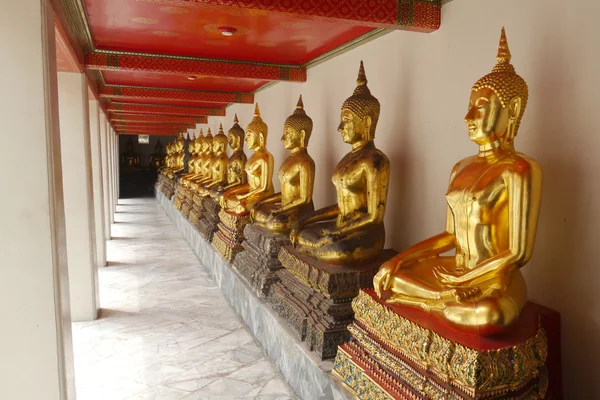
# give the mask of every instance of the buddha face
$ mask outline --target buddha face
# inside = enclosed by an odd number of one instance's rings
[[[204,140],[202,144],[202,152],[205,154],[209,152],[211,145],[211,144],[208,140]]]
[[[254,150],[258,149],[260,146],[261,142],[260,137],[261,135],[251,130],[247,130],[245,140],[247,145],[249,149]]]
[[[467,113],[465,117],[470,140],[480,145],[488,144],[503,139],[508,127],[510,120],[510,115],[509,108],[503,108],[499,98],[492,89],[487,88],[483,88],[471,93],[470,99]]]
[[[225,144],[224,140],[213,140],[213,152],[216,153],[220,153],[224,152],[225,148]]]
[[[231,134],[233,133],[228,133],[228,144],[231,149],[237,150],[239,146],[239,142],[236,136],[237,135]]]
[[[286,125],[284,128],[284,132],[282,137],[282,141],[286,149],[290,150],[298,148],[302,146],[302,140],[303,132],[298,132],[298,130],[290,126]]]
[[[371,125],[371,119],[368,115],[364,118],[359,118],[355,113],[345,107],[341,114],[341,121],[338,130],[341,134],[345,143],[353,144],[365,140],[370,129]]]

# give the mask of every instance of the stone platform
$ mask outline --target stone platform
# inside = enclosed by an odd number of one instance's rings
[[[259,297],[266,297],[269,293],[271,286],[278,281],[277,271],[282,268],[281,263],[278,258],[279,250],[283,247],[291,244],[288,235],[278,234],[249,223],[244,229],[244,235],[245,239],[242,245],[244,249],[235,259],[232,266],[245,278],[252,289]]]
[[[360,289],[372,287],[372,279],[382,264],[397,253],[392,249],[383,250],[377,259],[367,264],[356,266],[339,266],[318,261],[290,247],[283,247],[279,253],[279,258],[284,269],[279,270],[277,274],[280,280],[271,289],[269,300],[274,310],[293,327],[297,339],[306,341],[309,347],[323,359],[328,359],[336,356],[338,346],[351,338],[346,326],[353,322],[354,314],[351,305],[353,298],[357,296]]]
[[[352,303],[356,319],[348,328],[353,338],[339,347],[334,369],[334,374],[340,377],[359,399],[388,399],[423,398],[472,400],[476,399],[519,400],[561,398],[560,335],[560,316],[557,312],[530,302],[524,308],[518,321],[501,334],[490,336],[462,333],[446,326],[430,314],[418,309],[396,305],[390,305],[379,299],[373,290],[362,290]]]
[[[202,200],[203,209],[202,218],[198,221],[197,228],[200,233],[208,242],[212,242],[214,235],[218,230],[218,225],[220,221],[218,215],[221,209],[218,200],[208,196]]]
[[[333,361],[322,361],[302,343],[296,340],[293,333],[284,320],[277,315],[264,300],[257,297],[245,284],[239,275],[230,266],[184,217],[177,211],[165,196],[157,191],[156,198],[161,206],[191,247],[199,260],[246,325],[286,381],[300,399],[315,400],[338,400],[355,398],[350,391],[343,387],[342,382],[330,373],[333,367]]]

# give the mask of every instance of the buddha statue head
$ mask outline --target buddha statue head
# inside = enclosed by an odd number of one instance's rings
[[[182,152],[184,148],[185,141],[183,137],[183,135],[180,135],[177,140],[176,145],[177,145],[176,152]]]
[[[234,119],[234,125],[229,129],[228,134],[228,143],[231,149],[234,151],[240,150],[243,146],[244,139],[245,133],[243,129],[239,124],[238,118],[236,113]]]
[[[371,93],[366,83],[368,83],[365,72],[363,63],[361,60],[357,81],[357,86],[354,91],[353,95],[346,99],[342,106],[341,115],[341,121],[338,129],[342,134],[344,142],[355,145],[358,144],[372,142],[374,138],[376,126],[380,115],[380,103]]]
[[[260,113],[258,102],[255,107],[254,116],[252,120],[247,127],[246,131],[246,135],[245,139],[249,149],[254,150],[261,148],[265,148],[267,139],[268,132],[268,128],[266,124],[262,119]]]
[[[525,80],[518,75],[511,63],[511,55],[508,45],[504,28],[502,28],[497,57],[497,64],[490,73],[481,78],[473,85],[469,103],[468,111],[465,118],[470,139],[481,146],[512,148],[514,138],[517,134],[518,130],[528,99],[528,88]]]
[[[211,132],[211,128],[209,126],[207,133],[207,134],[204,139],[205,143],[206,153],[208,155],[212,155],[213,151],[213,136]]]
[[[227,136],[225,136],[222,124],[220,124],[218,133],[213,139],[213,152],[216,154],[222,154],[225,152],[227,144],[228,141]]]
[[[305,112],[301,94],[300,96],[295,111],[286,120],[284,126],[284,132],[282,138],[285,148],[289,150],[306,148],[312,132],[313,126],[313,121]]]

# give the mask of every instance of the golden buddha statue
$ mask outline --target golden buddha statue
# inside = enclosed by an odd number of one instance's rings
[[[227,169],[228,157],[226,151],[228,140],[227,136],[225,136],[222,125],[221,123],[220,125],[218,133],[213,139],[213,143],[212,150],[214,155],[211,164],[211,172],[210,176],[199,182],[197,190],[201,196],[205,196],[209,194],[209,189],[215,186],[224,184],[228,178],[226,173]]]
[[[213,156],[213,138],[210,127],[208,130],[207,135],[203,137],[201,152],[202,152],[202,156],[199,161],[199,173],[197,177],[190,183],[190,187],[193,191],[197,191],[199,187],[199,182],[203,181],[206,179],[210,179],[211,175],[211,168]]]
[[[542,170],[536,162],[523,154],[516,152],[513,144],[528,100],[528,85],[516,72],[510,62],[511,56],[503,28],[497,58],[498,63],[489,74],[477,81],[473,87],[465,120],[470,139],[479,146],[478,154],[460,161],[453,168],[446,197],[448,207],[445,231],[407,249],[382,266],[374,280],[375,290],[380,297],[385,289],[393,292],[387,302],[418,307],[432,314],[460,330],[486,335],[501,331],[517,319],[527,300],[526,284],[520,270],[529,260],[532,255],[540,206],[542,183]],[[455,256],[440,255],[454,249]]]
[[[120,163],[122,168],[129,169],[134,169],[140,167],[140,159],[139,154],[133,151],[133,145],[134,145],[132,137],[130,136],[127,141],[126,146],[126,151],[120,155]]]
[[[239,214],[248,212],[256,202],[263,198],[271,195],[274,191],[272,180],[273,170],[273,157],[266,149],[266,144],[268,132],[268,128],[265,122],[261,118],[258,104],[256,104],[253,121],[251,121],[246,130],[246,135],[245,139],[249,149],[254,150],[254,154],[248,159],[245,168],[248,183],[235,186],[224,192],[220,199],[220,204],[223,209],[231,213]]]
[[[384,247],[385,233],[383,220],[386,206],[390,169],[390,164],[386,155],[375,147],[374,140],[375,132],[380,113],[380,102],[370,93],[363,65],[361,61],[356,90],[344,103],[341,112],[341,122],[338,128],[345,142],[352,145],[352,151],[343,157],[336,167],[332,178],[337,194],[337,204],[313,212],[299,218],[290,234],[291,241],[298,250],[311,255],[322,261],[334,264],[347,265],[367,262],[376,258]]]
[[[183,170],[185,166],[184,163],[185,156],[184,147],[184,140],[181,135],[174,143],[173,155],[172,168],[168,171],[167,175],[169,178],[173,178],[175,174]]]
[[[165,158],[162,152],[162,145],[160,141],[161,140],[157,140],[155,147],[155,152],[149,156],[149,163],[152,170],[157,171],[163,166],[165,162]]]
[[[296,108],[292,115],[288,117],[285,123],[282,140],[286,149],[291,151],[290,155],[283,163],[278,172],[278,176],[281,186],[281,192],[272,195],[257,202],[251,210],[251,216],[255,224],[275,232],[288,233],[301,215],[314,211],[312,196],[314,184],[315,166],[314,161],[307,152],[307,148],[313,126],[313,120],[305,113],[301,95]]]
[[[167,172],[171,169],[172,165],[172,143],[168,142],[166,146],[166,153],[164,166],[158,172],[162,175],[166,175]]]
[[[245,184],[247,179],[246,178],[245,166],[247,161],[247,158],[243,150],[243,146],[245,139],[245,133],[240,124],[236,113],[234,116],[234,125],[228,130],[228,144],[233,152],[229,158],[228,158],[226,170],[226,180],[225,185],[221,184],[210,187],[210,196],[214,198],[220,197],[225,191],[235,186]]]
[[[198,157],[197,144],[197,139],[190,141],[188,145],[188,151],[190,155],[188,162],[188,172],[180,177],[179,181],[182,186],[187,187],[190,179],[196,175],[195,166]]]

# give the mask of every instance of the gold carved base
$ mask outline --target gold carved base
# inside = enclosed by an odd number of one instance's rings
[[[464,334],[450,329],[425,317],[423,312],[385,304],[370,290],[363,290],[354,300],[352,306],[355,313],[355,322],[347,328],[353,336],[351,340],[339,347],[333,371],[360,399],[403,399],[407,398],[460,399],[538,399],[547,397],[549,384],[549,369],[553,370],[557,365],[547,365],[548,349],[548,336],[544,325],[554,331],[560,328],[557,324],[544,322],[558,319],[555,312],[548,313],[548,309],[530,303],[521,317],[520,324],[502,337],[490,338]]]

